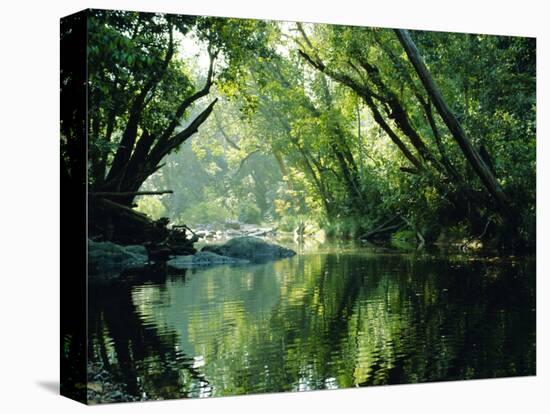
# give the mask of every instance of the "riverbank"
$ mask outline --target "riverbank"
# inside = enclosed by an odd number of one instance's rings
[[[213,243],[203,246],[201,250],[192,255],[183,255],[169,256],[166,260],[158,261],[152,261],[145,246],[137,245],[122,246],[111,242],[100,242],[88,241],[89,274],[91,282],[106,283],[126,279],[125,272],[145,269],[153,264],[159,266],[182,270],[187,269],[220,265],[243,265],[253,262],[262,262],[295,256],[296,252],[288,248],[267,241],[258,237],[246,236],[232,238],[224,242]]]

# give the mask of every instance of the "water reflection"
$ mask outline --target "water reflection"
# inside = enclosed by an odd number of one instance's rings
[[[306,253],[292,258],[265,264],[234,267],[227,266],[189,271],[185,274],[147,276],[132,285],[96,289],[89,293],[92,358],[102,361],[131,394],[156,399],[211,396],[350,387],[356,386],[525,375],[535,374],[535,279],[534,262],[526,260],[522,262],[454,259],[373,253],[364,249],[348,249],[341,252]]]

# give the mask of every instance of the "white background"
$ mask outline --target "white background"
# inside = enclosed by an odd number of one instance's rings
[[[550,412],[548,324],[548,268],[547,217],[542,206],[548,206],[548,168],[542,169],[548,161],[548,124],[550,64],[549,60],[550,26],[544,0],[503,1],[459,0],[448,1],[402,0],[320,1],[278,0],[274,1],[214,0],[108,0],[37,1],[9,0],[4,2],[0,14],[0,283],[0,412],[34,412],[78,413],[90,409],[99,412],[240,412],[268,413],[361,411],[370,412],[475,413],[479,412],[518,413]],[[58,95],[59,17],[88,7],[112,8],[194,14],[265,18],[365,25],[537,36],[538,40],[538,259],[537,299],[538,377],[368,388],[347,390],[193,400],[110,405],[90,408],[58,396],[59,272]]]

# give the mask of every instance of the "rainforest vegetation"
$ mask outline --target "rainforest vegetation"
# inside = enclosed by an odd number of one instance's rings
[[[61,94],[62,274],[62,393],[90,403],[215,396],[536,374],[536,300],[534,251],[536,247],[536,44],[533,38],[99,10],[88,10],[61,20]]]
[[[284,232],[304,228],[324,231],[327,236],[375,241],[401,237],[421,246],[450,242],[478,242],[485,246],[527,251],[535,248],[536,172],[536,46],[534,38],[405,30],[95,10],[87,16],[88,44],[78,46],[75,31],[62,28],[62,48],[87,47],[88,151],[87,181],[91,214],[96,217],[89,234],[97,239],[133,243],[156,237],[168,224],[193,226],[231,221],[270,225]],[[71,151],[83,132],[79,114],[62,107],[62,177],[77,179]],[[77,62],[62,73],[61,94],[72,93]]]

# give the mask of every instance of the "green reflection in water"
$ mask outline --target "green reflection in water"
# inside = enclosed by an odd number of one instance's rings
[[[107,362],[119,380],[128,385],[129,392],[138,395],[144,393],[150,398],[196,397],[351,387],[356,386],[525,375],[535,374],[535,273],[533,261],[444,259],[373,253],[363,249],[349,249],[339,252],[307,253],[288,259],[264,264],[233,267],[227,266],[190,271],[186,274],[104,292],[96,292],[98,301],[92,317],[96,328],[91,345],[96,358]]]

